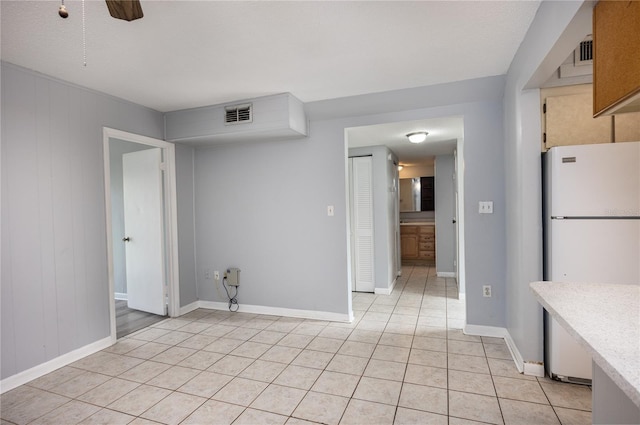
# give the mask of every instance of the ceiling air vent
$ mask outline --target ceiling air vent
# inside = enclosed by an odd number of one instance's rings
[[[225,124],[231,124],[252,123],[252,104],[241,104],[239,105],[234,105],[225,107]]]
[[[593,40],[589,38],[581,42],[578,47],[575,51],[575,61],[576,65],[583,64],[591,64],[593,60]]]
[[[583,39],[563,64],[559,67],[559,78],[578,77],[592,75],[593,71],[593,43],[592,36],[588,35],[585,39]]]

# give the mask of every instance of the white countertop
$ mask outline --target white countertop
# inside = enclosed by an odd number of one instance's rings
[[[544,307],[591,355],[593,359],[635,404],[640,408],[640,286],[584,283],[533,282],[529,285],[538,300]]]

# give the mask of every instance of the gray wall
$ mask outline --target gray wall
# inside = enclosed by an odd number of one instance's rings
[[[542,279],[541,167],[540,160],[541,127],[540,118],[540,98],[538,89],[550,76],[590,30],[590,10],[594,3],[572,2],[542,2],[527,34],[513,60],[507,75],[504,100],[505,170],[507,209],[506,255],[507,277],[507,328],[524,361],[543,362],[543,329],[542,308],[535,300],[528,287],[530,282]],[[582,20],[582,25],[577,25],[575,19]]]
[[[442,273],[452,273],[456,269],[454,265],[456,240],[455,242],[455,226],[452,221],[454,217],[455,199],[454,179],[453,176],[455,171],[453,155],[441,155],[436,157],[435,162],[435,212],[436,234],[436,271]]]
[[[198,296],[196,280],[194,211],[194,149],[188,146],[175,144],[176,167],[177,205],[178,227],[179,271],[179,284],[180,306],[185,306],[198,300]]]
[[[2,82],[2,165],[1,220],[2,231],[1,286],[1,377],[5,378],[110,335],[103,160],[102,126],[106,126],[161,139],[163,132],[163,116],[158,112],[102,94],[58,81],[2,62],[1,74]]]
[[[112,225],[114,289],[115,293],[127,294],[126,265],[125,246],[121,239],[125,236],[124,219],[123,174],[122,154],[123,154],[151,148],[151,146],[143,145],[116,139],[110,139],[109,156],[110,154],[110,177],[111,199]]]
[[[388,289],[396,278],[398,270],[394,270],[394,257],[396,253],[396,245],[395,241],[397,224],[394,219],[394,192],[390,190],[394,184],[394,162],[398,162],[396,155],[386,146],[369,146],[371,147],[353,148],[348,150],[349,157],[371,155],[373,166],[373,180],[374,240],[374,272],[375,288]],[[392,159],[388,158],[391,153]]]
[[[198,297],[203,300],[220,300],[211,280],[204,279],[203,269],[222,270],[232,265],[242,268],[239,303],[342,313],[348,313],[347,256],[346,166],[345,129],[350,127],[438,117],[463,116],[465,137],[464,144],[466,211],[466,241],[467,317],[470,324],[505,326],[505,253],[504,174],[502,106],[504,77],[493,77],[450,84],[313,103],[305,105],[311,121],[310,136],[302,140],[238,144],[195,149],[196,248],[198,269]],[[478,200],[494,200],[494,214],[481,216],[477,212]],[[480,288],[485,284],[493,285],[493,298],[483,298]],[[326,205],[335,205],[335,217],[326,217]]]

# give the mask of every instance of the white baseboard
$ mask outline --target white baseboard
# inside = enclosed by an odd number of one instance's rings
[[[293,309],[274,307],[240,304],[239,312],[290,317],[319,320],[333,321],[338,322],[345,322],[349,323],[353,321],[353,314],[344,314],[311,310],[305,310]],[[198,301],[198,308],[201,308],[228,311],[228,303],[224,302],[206,301]]]
[[[437,277],[454,278],[456,277],[456,273],[454,272],[436,272]]]
[[[377,295],[390,295],[392,292],[396,284],[397,280],[397,279],[398,278],[394,279],[390,287],[386,288],[376,288],[374,289],[374,293]]]
[[[10,390],[56,370],[62,367],[70,364],[87,356],[95,353],[112,345],[113,343],[111,336],[109,336],[60,356],[14,375],[6,378],[0,381],[0,394]]]
[[[463,330],[464,334],[477,336],[481,336],[499,338],[505,338],[507,332],[506,328],[499,327],[478,325],[474,325],[466,324]]]
[[[180,316],[186,314],[199,308],[201,307],[199,305],[200,301],[196,301],[180,308],[179,313]]]
[[[114,298],[117,300],[128,300],[128,294],[124,293],[120,293],[116,292],[115,294],[114,292]]]
[[[524,363],[524,374],[527,375],[539,377],[544,377],[545,375],[545,371],[544,364],[540,362],[533,362],[527,361],[525,362]]]
[[[520,373],[524,373],[524,361],[521,354],[518,349],[510,334],[509,335],[508,331],[505,337],[505,340],[513,358],[517,368]]]

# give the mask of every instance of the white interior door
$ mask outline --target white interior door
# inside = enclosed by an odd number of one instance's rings
[[[153,148],[123,155],[123,185],[125,232],[126,269],[128,304],[130,308],[165,316],[165,281],[163,215],[163,195],[161,161],[161,148]]]
[[[365,292],[374,292],[375,285],[374,278],[373,202],[372,179],[372,157],[357,157],[350,159],[351,207],[351,226],[353,234],[353,246],[352,267],[354,271],[354,291]]]

